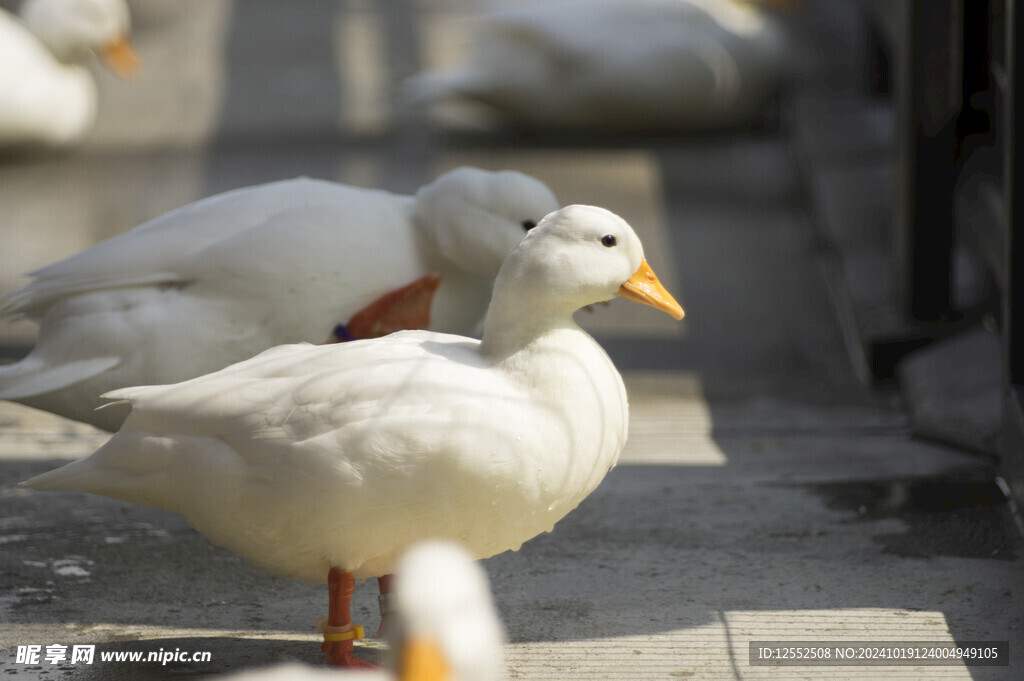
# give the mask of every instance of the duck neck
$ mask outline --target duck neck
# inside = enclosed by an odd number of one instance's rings
[[[485,320],[481,354],[495,361],[501,361],[544,338],[563,330],[579,330],[572,317],[572,313],[558,306],[547,305],[537,302],[545,298],[507,292],[505,287],[497,285]]]

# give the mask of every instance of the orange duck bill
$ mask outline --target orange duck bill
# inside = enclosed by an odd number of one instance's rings
[[[618,289],[618,294],[634,302],[645,304],[665,312],[680,321],[684,316],[683,309],[670,293],[665,289],[646,260],[642,260],[640,265],[634,274]]]
[[[138,75],[141,69],[141,61],[127,38],[117,38],[104,46],[101,56],[110,68],[120,77],[126,80]]]

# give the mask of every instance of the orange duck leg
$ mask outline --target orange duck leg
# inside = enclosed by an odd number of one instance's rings
[[[360,339],[378,338],[400,330],[426,328],[430,322],[430,314],[433,296],[441,281],[441,274],[432,273],[394,290],[377,299],[351,317],[347,324],[340,324],[334,328],[332,338],[327,342],[343,342]]]
[[[325,623],[322,618],[318,625],[324,636],[324,642],[320,649],[326,653],[328,665],[357,669],[362,668],[370,669],[376,666],[353,655],[355,641],[363,638],[363,628],[352,624],[350,612],[351,600],[356,585],[352,574],[339,568],[331,567],[328,576],[329,604],[328,616]]]

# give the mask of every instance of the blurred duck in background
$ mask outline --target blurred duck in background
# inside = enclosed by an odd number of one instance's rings
[[[786,57],[784,34],[769,5],[784,5],[786,0],[562,0],[558,1],[505,6],[483,16],[465,61],[453,67],[418,75],[405,82],[406,99],[415,104],[455,101],[480,103],[504,121],[529,127],[634,132],[723,128],[743,124],[762,113],[778,91]]]
[[[92,53],[99,54],[118,75],[126,78],[138,71],[139,61],[129,42],[130,25],[129,10],[124,0],[26,0],[18,18],[0,8],[0,117],[0,146],[47,145],[65,145],[79,141],[91,128],[95,121],[97,109],[96,85],[85,64]]]
[[[349,340],[348,329],[375,329],[374,337],[409,325],[454,333],[474,333],[484,317],[494,279],[505,257],[537,222],[559,207],[555,196],[541,181],[514,171],[492,172],[462,166],[409,196],[302,178],[231,191],[179,208],[71,257],[31,273],[35,281],[0,300],[0,316],[27,317],[41,325],[33,351],[17,363],[0,367],[0,397],[112,430],[118,429],[128,411],[117,405],[96,411],[102,393],[126,386],[173,383],[214,371],[281,343]],[[424,318],[420,324],[381,324],[379,319],[404,304],[427,305],[429,315],[400,313],[403,318]]]

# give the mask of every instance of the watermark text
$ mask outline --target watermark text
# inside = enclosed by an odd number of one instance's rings
[[[163,666],[169,663],[211,662],[212,655],[210,651],[182,651],[179,647],[172,650],[161,648],[155,651],[99,651],[97,656],[96,645],[70,645],[56,644],[40,645],[21,645],[17,647],[16,663],[28,665],[90,665],[97,661],[106,662],[158,663]]]

